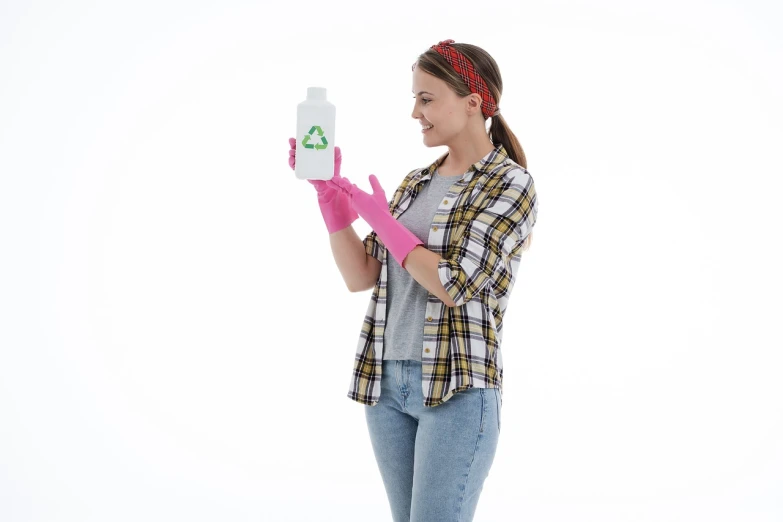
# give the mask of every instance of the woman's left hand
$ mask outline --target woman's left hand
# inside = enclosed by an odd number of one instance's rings
[[[327,180],[326,183],[333,188],[340,190],[349,196],[353,209],[368,222],[372,227],[373,221],[377,221],[378,216],[384,214],[390,217],[389,204],[386,198],[385,192],[377,178],[373,173],[368,177],[374,193],[369,194],[361,189],[344,177]]]
[[[346,178],[327,180],[327,184],[348,194],[352,207],[372,228],[395,260],[404,268],[406,256],[418,245],[424,245],[422,241],[391,215],[385,193],[376,176],[371,174],[369,178],[374,193],[369,194],[360,189]]]

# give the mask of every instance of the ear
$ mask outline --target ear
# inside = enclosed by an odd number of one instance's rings
[[[483,101],[480,95],[476,93],[472,93],[468,96],[467,111],[469,116],[475,113],[481,112],[481,106]]]

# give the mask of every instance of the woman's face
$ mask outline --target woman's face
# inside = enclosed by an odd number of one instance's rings
[[[412,117],[420,122],[423,128],[430,125],[434,126],[423,133],[423,139],[426,146],[431,147],[447,144],[454,141],[454,137],[460,134],[468,124],[468,113],[469,97],[461,98],[443,81],[423,71],[417,66],[413,71],[413,96],[415,100]]]
[[[423,130],[425,126],[433,125],[432,128],[423,132],[423,139],[425,144],[430,147],[445,143],[455,132],[455,127],[460,128],[460,123],[455,116],[455,105],[458,99],[456,95],[447,85],[444,81],[424,72],[417,66],[413,72],[413,95],[415,99],[412,117],[421,123]]]

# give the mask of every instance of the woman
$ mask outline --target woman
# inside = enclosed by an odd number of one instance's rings
[[[521,146],[504,121],[496,104],[502,92],[502,80],[495,60],[478,46],[446,40],[430,47],[413,65],[414,118],[421,122],[426,147],[446,145],[449,150],[427,168],[410,171],[389,202],[375,175],[369,175],[373,193],[366,193],[339,174],[342,153],[335,147],[335,176],[328,181],[309,180],[316,187],[336,263],[351,292],[374,288],[361,332],[348,397],[365,405],[366,422],[395,522],[472,521],[483,484],[493,461],[501,425],[502,323],[523,250],[528,248],[537,213],[537,197]],[[351,225],[361,215],[374,229],[362,242]],[[295,142],[292,137],[289,164],[294,168]],[[488,135],[484,121],[491,116],[492,120]]]

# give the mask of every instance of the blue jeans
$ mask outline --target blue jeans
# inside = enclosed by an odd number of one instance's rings
[[[414,360],[384,360],[382,364],[381,393],[380,401],[374,406],[365,405],[366,420],[373,448],[390,505],[394,522],[472,522],[483,484],[494,459],[500,430],[501,408],[500,391],[495,388],[471,388],[457,393],[440,405],[433,407],[424,407],[421,385],[422,363]]]

